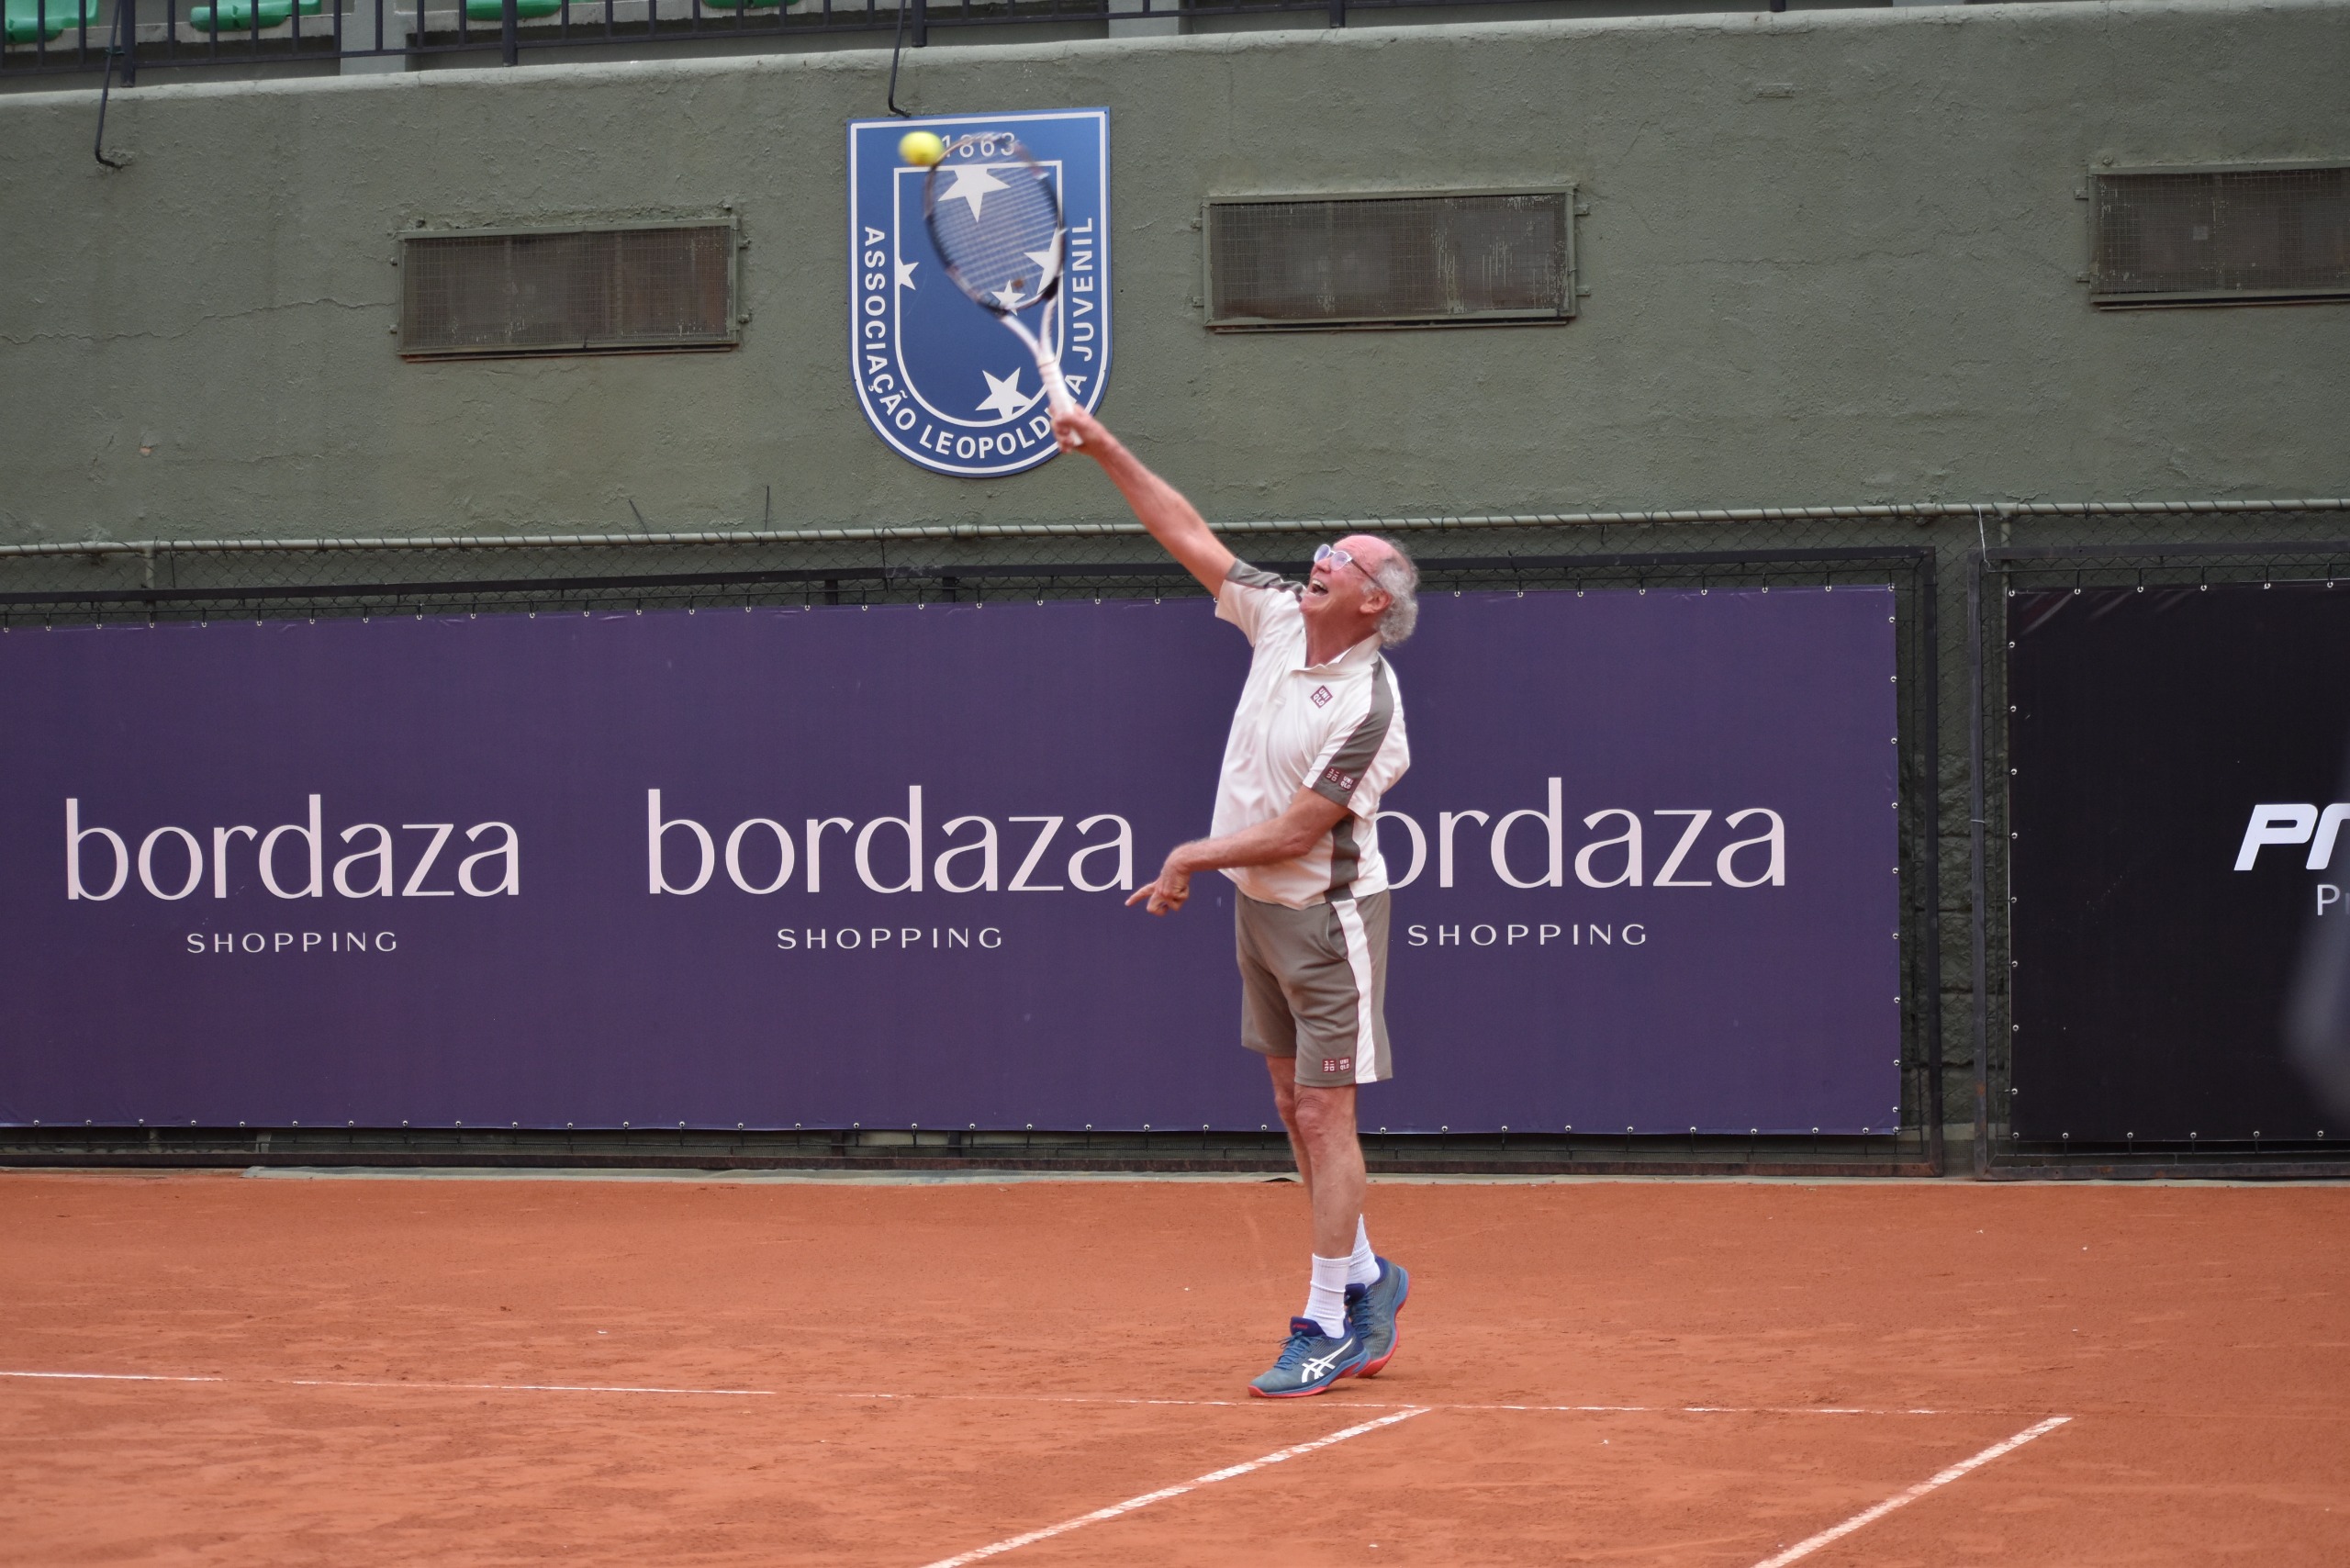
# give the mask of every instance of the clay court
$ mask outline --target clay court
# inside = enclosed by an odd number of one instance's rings
[[[1756,1568],[1900,1497],[1908,1499],[1801,1553],[1815,1564],[2338,1562],[2350,1558],[2350,1338],[2342,1187],[1673,1182],[1382,1183],[1372,1191],[1373,1234],[1416,1271],[1400,1354],[1385,1374],[1302,1401],[1240,1398],[1295,1305],[1295,1186],[1227,1180],[853,1184],[771,1179],[472,1180],[19,1173],[0,1180],[10,1267],[0,1280],[0,1555],[21,1564],[815,1563],[896,1568],[999,1559],[1008,1564],[1684,1564]]]

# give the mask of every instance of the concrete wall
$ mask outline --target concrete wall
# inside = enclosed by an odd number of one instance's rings
[[[2350,156],[2350,5],[2305,3],[2003,6],[1355,29],[910,51],[901,99],[923,110],[1111,106],[1119,350],[1103,414],[1218,518],[1952,498],[2350,494],[2350,305],[2098,313],[2086,303],[2084,173],[2094,165]],[[934,477],[888,453],[857,415],[845,363],[843,120],[881,111],[887,52],[846,52],[174,87],[162,72],[113,98],[107,141],[135,161],[116,174],[92,162],[93,93],[0,95],[0,540],[633,528],[631,498],[656,529],[756,521],[770,485],[779,526],[1112,516],[1115,499],[1089,468],[1067,462],[995,484]],[[1583,318],[1565,327],[1236,336],[1203,330],[1196,212],[1210,194],[1524,184],[1561,178],[1582,186]],[[397,228],[708,212],[733,202],[747,236],[745,341],[732,353],[409,364],[393,354]]]

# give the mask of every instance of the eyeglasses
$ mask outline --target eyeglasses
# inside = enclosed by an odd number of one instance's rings
[[[1326,543],[1316,547],[1313,558],[1314,565],[1318,566],[1327,563],[1338,567],[1352,566],[1363,574],[1367,581],[1375,588],[1383,588],[1375,577],[1348,553],[1333,545]]]

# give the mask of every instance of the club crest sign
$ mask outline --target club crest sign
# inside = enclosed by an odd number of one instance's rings
[[[1053,179],[1067,235],[1064,273],[1056,302],[1022,314],[1021,319],[1042,333],[1046,309],[1052,313],[1046,346],[1057,349],[1072,397],[1089,410],[1098,406],[1110,362],[1107,110],[1087,109],[1036,113],[858,120],[848,123],[850,321],[853,375],[865,415],[887,443],[916,465],[944,474],[980,478],[1023,472],[1055,455],[1048,409],[1034,357],[1014,333],[961,291],[946,273],[923,217],[925,169],[901,161],[898,142],[911,130],[931,130],[946,144],[939,200],[984,201],[990,162],[1021,143]]]

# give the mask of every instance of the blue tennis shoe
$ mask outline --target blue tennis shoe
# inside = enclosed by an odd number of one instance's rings
[[[1350,1322],[1342,1337],[1326,1337],[1314,1320],[1301,1317],[1292,1319],[1289,1337],[1273,1366],[1249,1383],[1251,1395],[1272,1398],[1304,1396],[1323,1393],[1342,1378],[1354,1374],[1366,1361],[1362,1338]]]
[[[1409,1296],[1408,1272],[1391,1260],[1380,1257],[1378,1279],[1367,1286],[1348,1286],[1345,1296],[1349,1327],[1355,1329],[1363,1342],[1364,1361],[1353,1375],[1366,1379],[1379,1374],[1392,1358],[1399,1341],[1398,1313]]]

